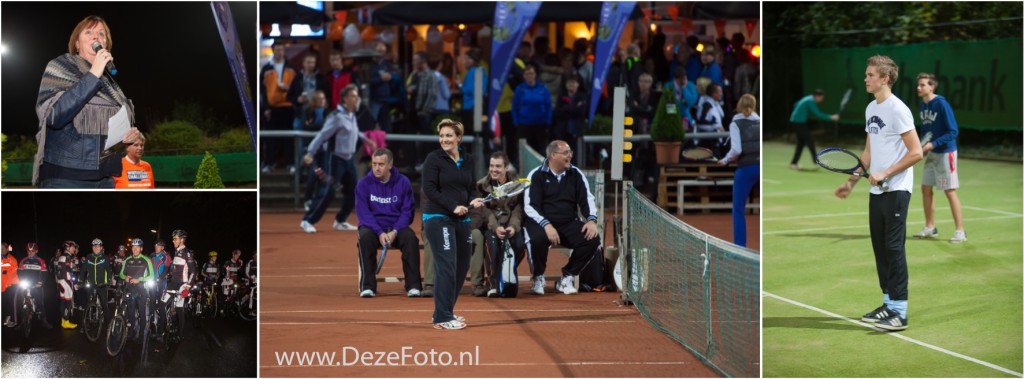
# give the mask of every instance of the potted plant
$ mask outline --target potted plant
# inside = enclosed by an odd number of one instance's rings
[[[678,163],[683,140],[685,136],[681,114],[682,110],[678,109],[675,96],[672,90],[663,92],[651,125],[651,137],[655,145],[657,160],[657,164],[667,164]]]

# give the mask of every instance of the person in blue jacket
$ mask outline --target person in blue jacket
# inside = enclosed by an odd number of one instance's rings
[[[410,180],[393,167],[393,154],[389,149],[381,148],[375,150],[372,156],[372,171],[359,181],[355,190],[356,213],[359,221],[358,231],[359,241],[360,297],[375,297],[377,290],[376,270],[377,264],[377,252],[385,245],[400,249],[405,280],[405,288],[409,297],[419,297],[421,293],[421,284],[419,248],[419,240],[409,226],[412,221],[415,203]]]
[[[935,94],[937,83],[935,74],[922,73],[917,76],[917,93],[923,100],[918,104],[922,125],[922,137],[927,133],[932,133],[932,139],[921,147],[926,154],[924,170],[921,184],[926,226],[913,238],[937,238],[938,232],[935,226],[933,186],[944,191],[949,202],[956,229],[948,242],[953,243],[961,243],[967,240],[963,225],[961,205],[956,190],[959,186],[957,160],[957,149],[956,138],[958,134],[958,126],[951,108],[945,97]]]
[[[548,129],[552,121],[553,113],[551,96],[545,85],[537,81],[537,75],[535,67],[527,65],[523,74],[524,82],[517,86],[514,92],[512,108],[513,121],[519,135],[526,135],[528,144],[536,151],[544,151],[550,138]]]

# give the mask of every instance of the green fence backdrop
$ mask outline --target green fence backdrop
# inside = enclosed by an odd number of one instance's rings
[[[930,72],[938,77],[939,85],[936,92],[946,98],[952,106],[960,127],[981,130],[1022,130],[1024,123],[1022,119],[1022,38],[979,41],[952,41],[916,44],[861,47],[802,49],[804,94],[820,88],[826,91],[826,98],[821,107],[824,112],[833,113],[837,110],[843,94],[850,87],[854,93],[841,115],[841,123],[863,124],[864,108],[871,98],[864,90],[863,81],[867,58],[875,54],[888,55],[899,65],[899,78],[892,91],[916,113],[919,100],[916,94],[916,75],[921,72]]]
[[[147,156],[143,159],[151,164],[158,188],[161,183],[190,183],[195,181],[196,173],[204,155],[181,155],[177,156]],[[250,151],[242,153],[232,153],[214,154],[222,180],[226,183],[231,182],[255,182],[257,174],[256,155]],[[21,162],[13,163],[9,162],[2,181],[9,185],[30,185],[32,175],[31,162]]]

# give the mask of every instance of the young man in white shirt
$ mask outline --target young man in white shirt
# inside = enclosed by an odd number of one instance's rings
[[[909,108],[892,93],[892,86],[898,78],[898,66],[889,57],[876,55],[868,59],[864,82],[867,92],[874,95],[875,100],[869,103],[865,111],[867,137],[865,147],[860,157],[861,161],[870,168],[871,175],[867,178],[871,184],[869,206],[869,222],[879,284],[883,293],[883,305],[861,317],[862,321],[874,323],[877,328],[894,331],[907,329],[908,276],[905,250],[906,218],[913,185],[913,165],[922,159],[922,150],[913,122],[913,116]],[[847,198],[860,176],[853,175],[835,190],[835,195],[840,198]]]

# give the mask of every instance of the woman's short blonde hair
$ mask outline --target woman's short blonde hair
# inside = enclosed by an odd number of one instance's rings
[[[106,40],[105,47],[108,52],[112,50],[112,34],[109,27],[103,18],[93,15],[91,15],[86,17],[76,25],[69,39],[68,46],[68,53],[73,54],[79,54],[77,47],[77,42],[78,38],[84,29],[93,27],[97,24],[102,24],[106,32]]]
[[[464,129],[462,123],[447,118],[441,120],[438,124],[436,128],[437,133],[440,134],[440,130],[445,127],[451,127],[455,132],[456,136],[463,137]]]
[[[735,111],[741,113],[745,116],[750,116],[756,109],[756,99],[753,95],[748,93],[741,96],[737,103]]]

